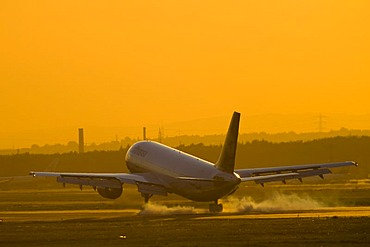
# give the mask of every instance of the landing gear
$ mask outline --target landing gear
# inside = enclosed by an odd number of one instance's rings
[[[223,205],[222,204],[218,204],[218,200],[216,200],[214,204],[209,204],[209,211],[212,213],[218,213],[222,212],[223,208]]]
[[[154,194],[141,193],[141,196],[145,198],[144,199],[145,204],[146,204],[150,201],[149,200],[153,195]]]

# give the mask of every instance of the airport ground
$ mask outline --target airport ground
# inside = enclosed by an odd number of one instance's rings
[[[230,200],[223,200],[226,212],[219,214],[211,214],[207,212],[208,203],[195,203],[173,195],[166,197],[153,197],[152,203],[141,211],[142,199],[134,186],[127,186],[122,197],[114,201],[104,199],[91,189],[86,188],[81,192],[78,188],[71,186],[65,189],[56,187],[48,183],[43,185],[44,181],[34,184],[12,186],[8,185],[0,187],[0,246],[224,246],[228,245],[241,246],[370,246],[370,184],[366,180],[349,183],[299,184],[292,183],[288,185],[272,184],[264,188],[250,184],[241,188]],[[39,186],[46,187],[41,190]]]

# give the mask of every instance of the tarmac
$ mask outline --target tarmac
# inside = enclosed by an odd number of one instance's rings
[[[170,218],[176,218],[176,216],[187,216],[195,220],[223,219],[280,219],[303,218],[314,218],[337,217],[370,217],[370,206],[365,207],[325,207],[312,210],[294,210],[270,212],[269,213],[256,211],[245,213],[221,213],[215,214],[209,213],[202,209],[180,210],[168,210],[168,212],[154,211],[156,212],[134,209],[124,209],[91,210],[71,210],[23,211],[10,211],[0,212],[0,223],[5,222],[34,222],[41,221],[45,222],[50,221],[78,220],[89,219],[105,219],[121,217],[141,217],[149,218],[153,217]]]

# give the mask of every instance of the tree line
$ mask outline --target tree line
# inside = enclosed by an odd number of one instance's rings
[[[370,173],[370,137],[366,136],[359,137],[355,136],[348,137],[339,137],[327,138],[309,141],[301,141],[283,142],[279,143],[262,140],[256,140],[248,142],[239,143],[236,158],[236,168],[251,168],[273,166],[292,165],[335,162],[346,161],[355,161],[359,163],[359,167],[351,169],[351,177],[362,178],[367,178]],[[34,154],[26,153],[6,155],[0,155],[0,177],[27,175],[30,170],[41,171],[87,172],[128,172],[125,162],[125,155],[129,147],[129,145],[116,151],[93,151],[80,154],[76,152],[72,152],[51,154]],[[222,145],[207,145],[200,143],[187,145],[182,144],[174,147],[183,151],[212,162],[216,162],[221,151]]]

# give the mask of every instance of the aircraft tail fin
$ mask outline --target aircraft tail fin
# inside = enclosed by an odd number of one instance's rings
[[[216,166],[218,169],[228,173],[232,173],[234,172],[235,160],[237,144],[239,127],[240,117],[240,113],[236,112],[234,112],[231,120],[225,141],[225,142],[218,160],[216,163]]]

